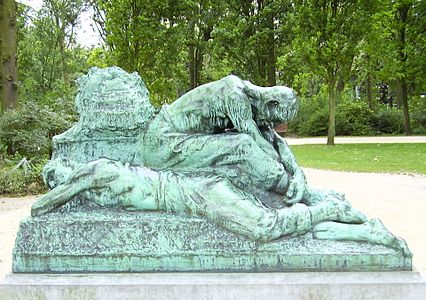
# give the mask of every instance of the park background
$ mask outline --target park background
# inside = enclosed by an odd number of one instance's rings
[[[300,102],[299,114],[288,126],[287,136],[328,136],[327,144],[334,145],[334,136],[426,135],[426,37],[426,2],[417,0],[327,0],[321,1],[299,0],[295,1],[273,0],[185,0],[181,1],[161,0],[22,0],[18,1],[4,0],[0,7],[0,35],[2,64],[0,92],[2,107],[0,118],[0,195],[19,195],[44,192],[44,187],[40,175],[41,170],[51,153],[51,138],[71,127],[78,118],[74,108],[74,100],[77,90],[76,79],[85,74],[90,67],[118,66],[129,72],[138,72],[149,89],[152,103],[157,107],[171,102],[190,89],[232,73],[261,86],[286,85],[296,89]],[[426,174],[426,144],[417,143],[384,145],[293,146],[293,150],[302,166],[351,171]]]

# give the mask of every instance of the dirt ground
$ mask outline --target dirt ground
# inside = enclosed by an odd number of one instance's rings
[[[426,176],[365,173],[358,173],[340,172],[311,169],[305,169],[308,181],[311,186],[345,192],[347,197],[352,204],[372,218],[377,216],[396,235],[403,237],[407,242],[414,255],[413,262],[416,269],[426,278]],[[6,273],[11,272],[12,250],[20,220],[29,215],[31,205],[37,197],[31,196],[22,198],[0,198],[0,282]]]
[[[12,256],[12,251],[19,225],[20,220],[30,215],[30,207],[37,197],[35,195],[22,198],[0,198],[0,281],[2,280],[5,274],[11,272]]]

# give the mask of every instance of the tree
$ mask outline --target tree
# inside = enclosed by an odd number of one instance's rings
[[[396,12],[398,24],[398,28],[396,34],[397,47],[398,57],[398,61],[400,62],[402,70],[402,75],[399,80],[401,92],[401,100],[403,108],[404,122],[405,132],[407,135],[411,134],[411,129],[410,124],[408,102],[408,90],[406,69],[406,65],[408,57],[407,49],[407,28],[410,9],[414,1],[401,1],[396,8]]]
[[[20,29],[18,45],[19,65],[19,72],[22,101],[33,101],[58,109],[65,107],[71,111],[75,89],[75,79],[87,71],[87,51],[81,48],[75,41],[75,29],[78,23],[78,17],[84,7],[83,1],[79,0],[68,1],[60,0],[46,0],[39,12],[30,13],[31,17],[25,16],[25,10],[20,18],[29,18],[30,22],[19,21],[24,23]]]
[[[366,8],[368,4],[363,1],[341,0],[326,0],[322,1],[306,0],[295,1],[296,27],[295,25],[296,36],[293,42],[293,50],[301,56],[300,60],[304,62],[309,67],[312,72],[321,76],[327,86],[329,102],[328,106],[329,110],[329,117],[327,145],[334,145],[335,130],[336,105],[338,96],[349,76],[353,59],[356,53],[356,47],[358,43],[362,38],[369,20],[368,16],[369,14]]]
[[[151,1],[131,0],[112,1],[100,0],[93,0],[92,4],[96,13],[95,19],[109,50],[110,61],[129,72],[137,71],[141,76],[147,85],[154,102],[159,104],[176,99],[181,92],[186,90],[188,86],[185,67],[185,36],[182,16],[179,12],[180,2],[156,0]]]
[[[16,13],[16,18],[18,53],[20,101],[19,109],[7,111],[0,116],[0,148],[4,149],[8,154],[16,154],[34,156],[44,156],[48,154],[52,136],[62,132],[71,126],[75,116],[73,109],[75,90],[74,80],[87,70],[86,59],[86,52],[75,43],[73,31],[77,23],[78,14],[80,13],[82,1],[45,0],[41,10],[36,13],[28,6],[18,3]]]
[[[238,0],[233,0],[223,4],[226,8],[226,13],[222,16],[221,21],[213,32],[214,47],[213,54],[214,58],[223,62],[222,67],[220,64],[215,68],[228,70],[261,86],[269,86],[276,85],[277,81],[277,76],[280,72],[277,68],[277,57],[285,46],[289,44],[289,37],[291,30],[289,23],[293,5],[289,1],[271,0],[246,0],[242,1]]]
[[[53,24],[52,30],[55,40],[56,38],[55,45],[59,52],[60,56],[59,61],[61,66],[62,78],[68,85],[70,82],[67,60],[67,50],[71,45],[75,44],[75,29],[77,25],[79,16],[85,7],[83,0],[44,0],[46,13]]]
[[[388,87],[396,97],[397,106],[403,110],[404,130],[406,134],[411,134],[409,103],[409,98],[422,93],[426,82],[424,78],[424,66],[426,62],[426,39],[425,35],[426,27],[425,15],[426,5],[425,1],[407,0],[396,0],[392,1],[377,1],[378,5],[372,19],[373,23],[362,44],[360,60],[358,67],[362,72],[361,78],[368,81],[372,80],[370,86],[379,84]]]
[[[387,7],[389,19],[385,23],[385,28],[390,33],[387,37],[392,46],[391,58],[394,58],[394,67],[395,73],[399,86],[399,97],[402,108],[404,119],[404,130],[407,135],[411,134],[409,106],[408,100],[415,90],[415,85],[416,77],[424,77],[424,72],[425,52],[426,49],[425,44],[426,40],[425,35],[426,28],[425,15],[426,6],[424,1],[412,0],[399,0],[397,1],[391,1]]]
[[[14,0],[4,0],[0,2],[0,58],[1,56],[0,87],[1,109],[2,112],[8,109],[12,109],[16,107],[18,103],[17,63],[17,29],[16,22],[17,24],[16,10],[17,6]]]
[[[182,15],[183,24],[182,25],[185,35],[185,47],[186,45],[188,55],[187,60],[189,79],[189,88],[192,89],[205,82],[202,78],[202,73],[204,66],[205,57],[208,55],[207,52],[208,43],[212,38],[212,33],[213,31],[219,23],[220,16],[223,14],[223,6],[221,1],[201,0],[203,1],[184,1],[180,7],[177,15]]]

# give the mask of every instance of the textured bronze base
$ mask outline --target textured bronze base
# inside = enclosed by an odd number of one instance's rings
[[[346,271],[390,271],[411,270],[411,258],[403,257],[399,251],[387,247],[360,242],[347,242],[315,240],[310,234],[300,237],[283,238],[267,243],[252,241],[223,230],[200,218],[180,216],[163,213],[147,213],[102,209],[79,208],[70,210],[65,213],[57,212],[33,218],[27,218],[21,222],[13,254],[13,273],[62,273],[85,272],[155,272],[160,271],[267,272]]]

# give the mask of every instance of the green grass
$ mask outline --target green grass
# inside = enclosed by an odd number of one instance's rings
[[[342,144],[334,146],[318,145],[296,145],[290,146],[299,164],[304,167],[343,171],[368,172],[391,173],[409,173],[426,174],[426,143],[399,144]]]

